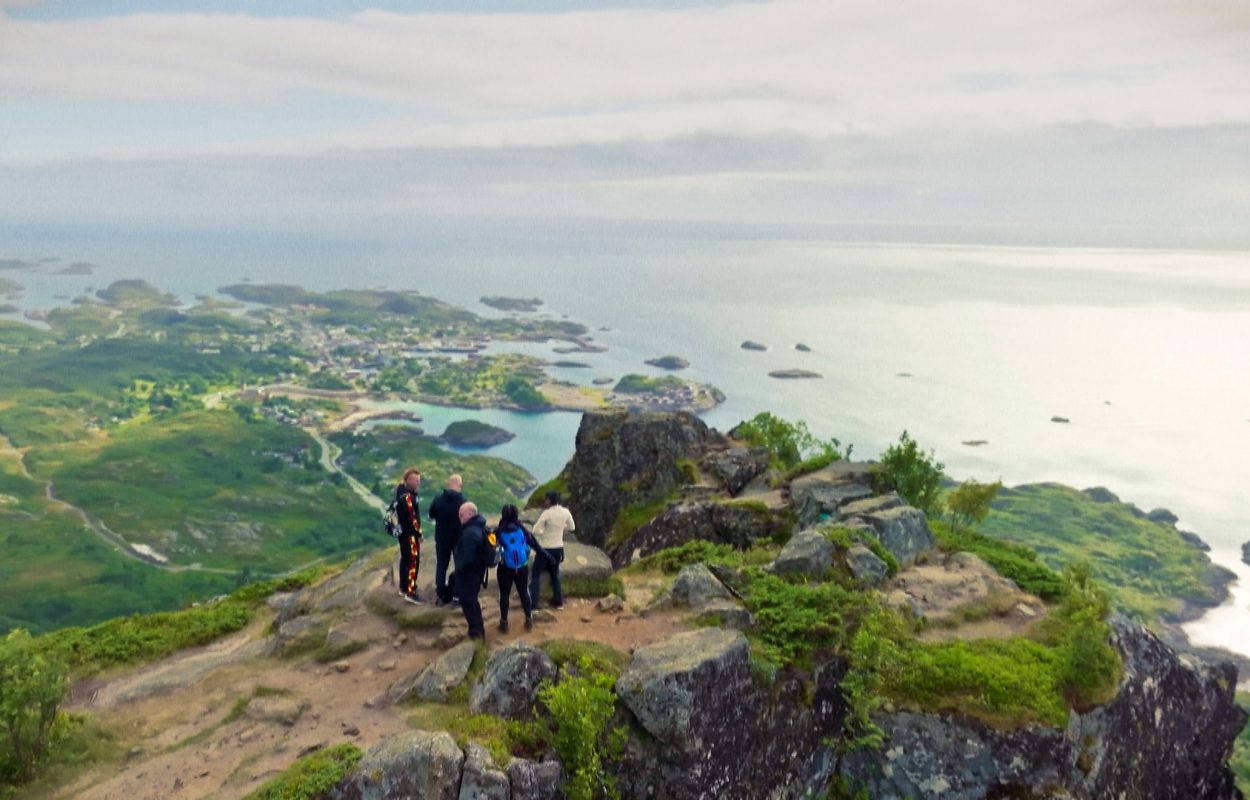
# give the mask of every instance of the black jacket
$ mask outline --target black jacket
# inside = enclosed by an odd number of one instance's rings
[[[479,513],[471,519],[461,528],[454,552],[454,562],[457,573],[464,574],[487,569],[489,563],[488,554],[489,545],[486,538],[486,519]]]
[[[403,535],[421,537],[421,521],[419,509],[419,497],[403,483],[396,486],[396,513]]]
[[[435,497],[430,504],[428,511],[429,518],[435,521],[435,542],[441,547],[454,546],[459,536],[461,528],[458,517],[459,509],[466,501],[461,492],[445,488],[442,493]]]

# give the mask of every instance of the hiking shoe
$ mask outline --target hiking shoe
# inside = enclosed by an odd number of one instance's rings
[[[417,594],[404,594],[403,597],[404,601],[411,604],[420,606],[426,604]]]
[[[524,625],[526,631],[532,631],[534,626],[534,621],[532,616],[528,616],[530,617],[526,617]]]
[[[565,603],[553,603],[551,607],[555,610],[560,611],[565,609]]]
[[[509,629],[508,621],[501,620],[498,624],[498,630],[502,633],[507,633]]]

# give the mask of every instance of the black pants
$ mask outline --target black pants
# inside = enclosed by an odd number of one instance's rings
[[[400,560],[398,583],[399,590],[406,594],[415,596],[417,592],[417,580],[420,562],[420,538],[416,536],[404,535],[399,538]]]
[[[478,568],[465,571],[456,570],[456,590],[460,600],[460,604],[468,626],[468,634],[471,639],[485,637],[483,617],[478,597],[480,592],[486,569]]]
[[[530,587],[531,602],[536,607],[540,601],[541,595],[540,589],[543,572],[550,573],[554,597],[554,603],[558,606],[563,604],[564,600],[562,592],[559,567],[564,557],[564,547],[559,548],[548,548],[537,553],[533,563]]]
[[[444,602],[451,601],[453,590],[447,579],[447,573],[451,560],[455,542],[442,543],[435,539],[436,555],[435,578],[436,595]]]
[[[511,590],[514,584],[526,618],[530,618],[533,610],[529,590],[529,567],[525,566],[518,569],[509,568],[501,565],[497,568],[496,575],[500,598],[500,621],[502,625],[507,622]]]

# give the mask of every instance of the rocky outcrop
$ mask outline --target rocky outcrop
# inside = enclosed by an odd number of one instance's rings
[[[471,693],[470,708],[474,713],[484,713],[512,719],[525,720],[533,718],[533,709],[540,686],[544,681],[556,679],[557,669],[551,658],[544,652],[524,642],[515,642],[495,652],[487,663],[485,672]]]
[[[833,542],[819,530],[806,530],[795,534],[776,557],[771,566],[772,571],[779,574],[799,574],[823,576],[831,569],[836,548]]]
[[[489,752],[483,746],[470,742],[465,749],[465,757],[458,800],[510,800],[511,793],[510,782],[507,774],[496,766]]]
[[[854,516],[851,521],[859,521],[871,526],[882,546],[898,560],[900,566],[906,567],[912,563],[920,553],[933,549],[936,543],[924,513],[918,509],[908,506],[898,506],[892,508]]]
[[[1233,740],[1247,719],[1233,699],[1236,675],[1232,665],[1205,666],[1181,657],[1140,626],[1122,619],[1113,622],[1113,641],[1124,658],[1124,676],[1117,696],[1107,704],[1083,714],[1073,713],[1066,729],[1034,727],[1002,731],[969,719],[904,712],[879,715],[874,719],[886,737],[882,748],[857,750],[845,759],[843,773],[875,799],[922,797],[938,800],[974,800],[1005,797],[1152,798],[1163,800],[1239,798],[1226,762]]]
[[[371,747],[354,770],[327,794],[331,800],[399,800],[403,798],[422,798],[426,800],[459,800],[461,779],[465,756],[447,732],[412,731],[386,739]]]
[[[874,493],[868,481],[851,479],[845,470],[825,468],[796,479],[790,485],[790,496],[797,513],[798,525],[810,526],[829,518],[834,518],[846,504],[871,498]]]
[[[736,495],[754,479],[768,468],[770,461],[770,454],[766,448],[731,447],[721,451],[714,452],[705,457],[702,463],[705,470],[718,479],[730,495]]]
[[[827,783],[833,763],[823,751],[822,738],[839,730],[845,709],[836,687],[841,672],[831,666],[818,672],[807,700],[800,682],[783,678],[767,689],[756,684],[751,674],[749,645],[741,633],[717,629],[706,629],[680,634],[667,641],[638,650],[617,683],[618,695],[649,736],[632,740],[617,771],[618,782],[625,798],[667,797],[676,800],[715,797],[799,797]]]
[[[609,592],[608,582],[614,571],[613,562],[606,553],[598,548],[576,542],[566,537],[564,559],[561,565],[561,575],[564,592],[570,596],[601,597]]]
[[[677,462],[689,459],[698,459],[710,443],[724,444],[724,438],[692,414],[601,412],[589,412],[583,416],[576,438],[575,454],[563,472],[568,489],[568,506],[577,522],[579,538],[586,543],[598,546],[604,545],[623,504],[644,501],[667,495],[683,484],[684,476]]]
[[[452,691],[463,683],[474,658],[475,644],[471,641],[464,641],[444,653],[431,664],[389,687],[382,697],[372,701],[370,705],[376,707],[401,703],[414,698],[432,702],[445,702]]]
[[[770,513],[766,508],[748,501],[699,500],[672,505],[612,549],[614,565],[624,566],[648,555],[695,540],[705,540],[745,549],[759,538],[777,539],[781,537],[789,527],[789,522],[783,516]]]
[[[869,548],[862,544],[854,544],[848,549],[845,557],[847,566],[852,575],[861,586],[875,586],[881,583],[888,573],[888,565]]]

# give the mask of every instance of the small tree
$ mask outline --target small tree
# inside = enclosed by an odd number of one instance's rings
[[[615,710],[615,680],[612,675],[596,670],[592,660],[583,656],[579,661],[576,672],[566,672],[558,683],[546,682],[538,694],[550,714],[554,726],[553,744],[565,771],[564,791],[569,800],[618,800],[620,796],[615,780],[607,769],[607,763],[620,758],[627,733],[624,728],[610,726]]]
[[[990,484],[984,484],[969,479],[946,495],[945,505],[952,530],[966,529],[982,522],[987,516],[994,500],[1002,485],[1001,480]]]
[[[880,491],[895,490],[912,505],[931,515],[937,510],[940,497],[944,465],[937,461],[932,451],[926,455],[912,437],[904,430],[898,443],[887,448],[876,470],[876,488]]]
[[[768,412],[761,412],[751,419],[740,423],[730,434],[754,446],[769,449],[774,467],[783,470],[793,470],[806,471],[819,468],[831,462],[850,455],[852,448],[849,444],[844,455],[841,450],[841,442],[836,438],[821,440],[814,436],[803,421],[793,422],[778,417]]]
[[[26,782],[35,777],[37,767],[53,744],[54,725],[68,688],[68,681],[63,667],[38,651],[31,636],[23,629],[11,631],[0,643],[0,778],[9,778],[18,783]]]

